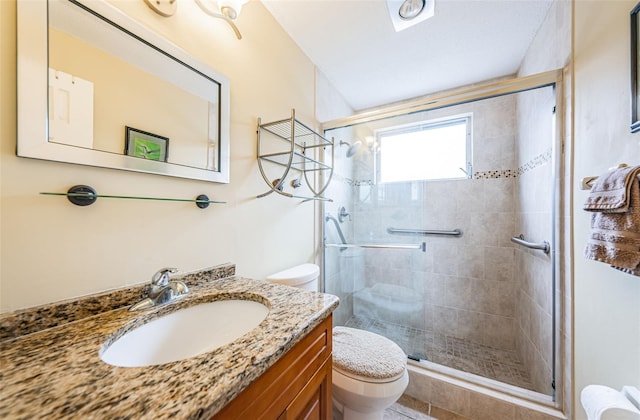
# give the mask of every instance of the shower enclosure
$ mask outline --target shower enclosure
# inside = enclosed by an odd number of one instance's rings
[[[556,287],[559,232],[557,213],[559,187],[560,151],[555,109],[562,101],[557,88],[562,73],[552,72],[526,78],[503,81],[456,93],[326,123],[325,136],[336,140],[335,165],[333,180],[326,193],[334,202],[323,202],[324,290],[340,297],[341,303],[334,315],[335,324],[368,330],[391,338],[405,351],[411,363],[430,369],[446,366],[485,383],[511,386],[553,397],[556,377]]]

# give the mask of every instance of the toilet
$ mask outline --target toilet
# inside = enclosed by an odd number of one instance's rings
[[[281,284],[299,288],[311,291],[318,291],[319,268],[316,264],[306,263],[279,272],[271,275],[266,278],[267,282]]]
[[[406,364],[406,355],[396,343],[382,336],[366,331],[338,326],[333,329],[333,357],[332,384],[334,409],[341,413],[343,420],[382,420],[384,410],[398,400],[407,387],[409,380]],[[319,266],[307,263],[287,269],[267,277],[268,282],[277,283],[314,291],[318,291]]]

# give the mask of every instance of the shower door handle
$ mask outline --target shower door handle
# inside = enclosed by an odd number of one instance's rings
[[[410,249],[421,250],[422,252],[426,252],[426,242],[423,242],[419,244],[352,244],[344,243],[340,244],[326,243],[323,245],[326,247],[338,247],[342,249],[351,248],[361,248],[384,249]]]
[[[402,229],[390,227],[386,229],[389,234],[405,234],[428,235],[440,235],[457,236],[461,236],[463,232],[459,229],[447,230],[417,229]]]
[[[549,242],[545,241],[538,243],[534,243],[526,241],[523,234],[520,234],[519,236],[511,238],[511,241],[522,246],[532,249],[542,250],[546,254],[550,254],[550,246]]]

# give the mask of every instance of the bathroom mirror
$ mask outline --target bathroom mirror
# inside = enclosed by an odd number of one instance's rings
[[[223,183],[229,183],[229,83],[227,78],[207,66],[103,0],[34,0],[17,2],[18,76],[17,85],[18,134],[17,155],[23,157],[141,172]]]

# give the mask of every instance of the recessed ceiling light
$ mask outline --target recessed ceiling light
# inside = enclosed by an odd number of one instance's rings
[[[435,0],[386,0],[387,7],[395,30],[397,32],[405,29],[429,18],[434,15],[435,7]]]
[[[415,18],[423,11],[425,4],[425,0],[406,0],[401,4],[398,13],[401,19],[410,20]]]

